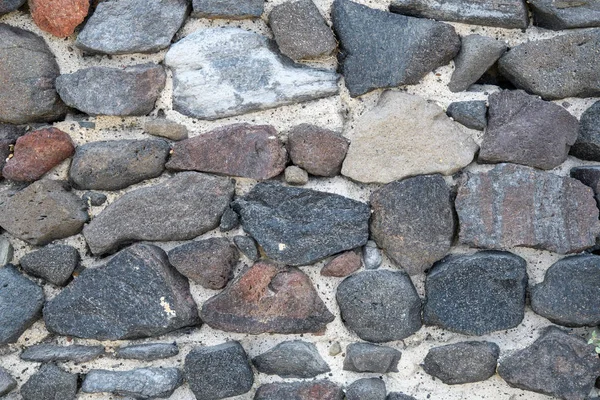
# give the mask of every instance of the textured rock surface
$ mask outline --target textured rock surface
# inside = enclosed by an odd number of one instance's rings
[[[258,263],[243,272],[219,294],[206,301],[202,307],[202,320],[213,328],[231,332],[240,332],[253,334],[268,333],[302,333],[322,331],[334,318],[316,292],[309,277],[297,268],[283,268],[267,263]]]
[[[186,126],[167,119],[161,119],[154,119],[148,120],[144,122],[143,127],[144,131],[151,135],[163,137],[172,140],[177,141],[189,138],[188,137],[188,130]]]
[[[342,136],[332,131],[308,124],[301,124],[291,129],[288,135],[287,147],[291,159],[294,164],[302,168],[312,175],[323,176],[335,176],[339,174],[349,146],[348,140]]]
[[[220,221],[219,228],[221,232],[226,232],[230,231],[239,227],[239,216],[231,207],[227,207],[224,212],[222,216]]]
[[[253,237],[261,245],[268,257],[280,262],[292,265],[308,265],[328,256],[364,245],[368,238],[368,222],[370,211],[366,204],[338,195],[306,189],[286,187],[273,182],[259,183],[245,196],[236,200],[233,204],[233,208],[240,216],[243,229]]]
[[[104,204],[107,200],[107,196],[105,194],[97,192],[91,191],[86,191],[82,196],[82,200],[89,206],[87,207],[96,206],[100,206]]]
[[[37,26],[44,31],[48,32],[55,36],[62,37],[70,36],[78,25],[82,23],[88,14],[90,4],[90,0],[60,0],[56,1],[38,0],[30,0],[28,2],[32,17]]]
[[[346,348],[346,354],[343,365],[343,370],[358,372],[386,373],[391,372],[398,372],[398,363],[401,357],[401,352],[390,347],[376,345],[368,343],[351,343]]]
[[[133,370],[123,371],[93,370],[88,372],[82,385],[82,391],[85,393],[98,393],[105,392],[112,393],[122,396],[129,396],[139,399],[164,398],[171,396],[175,389],[183,383],[183,376],[180,370],[176,368],[141,368]]]
[[[347,387],[345,394],[347,400],[385,400],[386,396],[386,386],[383,380],[376,378],[363,378],[354,382]]]
[[[259,372],[271,375],[277,375],[284,378],[311,378],[330,371],[329,367],[319,354],[316,346],[312,343],[299,340],[295,340],[281,343],[266,352],[259,355],[253,358],[252,362]]]
[[[185,115],[203,119],[212,120],[309,100],[317,99],[333,95],[338,92],[337,82],[338,76],[332,72],[293,64],[276,53],[266,37],[237,28],[211,28],[198,30],[171,46],[165,58],[166,65],[172,69],[174,74],[173,108]]]
[[[18,138],[25,134],[26,128],[22,126],[13,125],[0,123],[0,178],[2,178],[2,169],[4,168],[6,161],[11,153],[11,148],[16,142]]]
[[[48,364],[43,364],[38,371],[31,376],[28,381],[24,383],[20,390],[23,400],[57,399],[66,400],[75,400],[77,391],[77,375],[65,372],[54,364],[50,363]]]
[[[584,184],[592,189],[594,193],[596,200],[597,204],[600,204],[600,166],[584,166],[572,168],[570,172],[570,176],[580,181]]]
[[[254,397],[254,400],[278,400],[283,399],[306,400],[342,400],[344,397],[344,393],[341,387],[334,383],[327,380],[318,380],[307,382],[282,382],[265,384],[259,387]]]
[[[548,29],[559,30],[564,29],[575,28],[600,27],[600,3],[593,1],[587,1],[583,2],[573,1],[558,2],[550,0],[528,0],[532,12],[534,25]]]
[[[413,334],[421,328],[421,301],[408,275],[402,272],[394,272],[387,270],[379,270],[375,271],[367,271],[355,274],[345,279],[340,284],[337,289],[336,298],[341,314],[342,320],[346,326],[364,340],[374,342],[386,342],[396,340],[401,340]]]
[[[0,367],[0,396],[3,396],[7,394],[17,387],[17,382],[9,373],[9,372],[4,369]]]
[[[360,116],[344,135],[352,141],[341,171],[343,175],[360,182],[387,183],[410,176],[437,173],[448,175],[456,172],[471,162],[478,147],[470,136],[461,125],[450,120],[440,107],[420,97],[400,92],[388,91],[382,94],[377,105]]]
[[[383,261],[382,252],[377,246],[377,244],[373,241],[368,241],[366,245],[362,248],[362,258],[365,269],[369,270],[372,269],[376,269],[380,267]]]
[[[426,301],[424,306],[423,319],[425,324],[438,326],[449,330],[467,335],[483,335],[491,332],[513,328],[520,324],[524,317],[525,299],[528,279],[525,260],[511,253],[494,251],[483,251],[470,255],[451,255],[436,263],[427,276],[425,285],[426,291]]]
[[[351,250],[336,256],[331,260],[322,268],[321,273],[322,276],[339,277],[346,277],[361,268],[362,260],[360,252],[355,250]]]
[[[334,0],[331,14],[334,30],[340,43],[341,70],[351,96],[358,96],[377,88],[382,88],[417,84],[428,73],[434,69],[448,63],[460,51],[460,40],[452,26],[434,21],[403,16],[377,10],[346,0]]]
[[[571,178],[558,176],[531,168],[508,164],[501,164],[489,172],[469,175],[467,182],[460,185],[455,203],[460,225],[460,242],[477,247],[503,249],[518,246],[539,248],[561,253],[577,252],[594,245],[600,228],[597,218],[598,213],[591,189]]]
[[[389,393],[386,399],[387,400],[417,400],[413,397],[399,392],[392,392],[390,393]]]
[[[234,243],[241,253],[251,261],[257,261],[260,257],[258,248],[256,243],[254,239],[248,236],[238,235],[233,238]]]
[[[577,140],[570,150],[570,154],[583,160],[600,161],[600,100],[588,108],[582,115],[580,119],[578,135]]]
[[[13,11],[16,10],[23,5],[26,1],[27,0],[3,0],[1,1],[0,2],[0,15],[2,15]]]
[[[48,330],[57,334],[102,340],[130,339],[157,336],[180,328],[199,324],[196,305],[190,294],[188,281],[169,265],[166,254],[158,247],[146,244],[136,244],[120,252],[104,266],[86,270],[68,286],[44,306],[44,320]]]
[[[179,352],[178,346],[174,343],[149,343],[145,344],[123,346],[116,349],[115,354],[116,358],[131,359],[149,361],[172,357],[178,354]]]
[[[24,271],[31,275],[41,278],[57,286],[62,286],[70,279],[73,272],[80,262],[80,256],[76,248],[68,245],[61,245],[59,244],[46,246],[39,250],[24,255],[20,260],[20,264]]]
[[[40,344],[28,347],[21,353],[20,358],[27,361],[40,362],[44,363],[58,361],[72,361],[78,363],[89,361],[97,358],[104,354],[104,347],[100,345],[96,346],[73,345],[69,346],[62,346],[51,344]]]
[[[191,239],[218,226],[221,215],[229,203],[234,191],[233,184],[230,179],[217,177],[194,172],[184,172],[160,184],[135,190],[124,195],[105,209],[84,228],[84,236],[93,253],[100,254],[115,250],[120,245],[137,240],[162,241]]]
[[[484,130],[487,125],[487,109],[486,102],[476,100],[474,101],[468,101],[454,102],[449,105],[447,109],[447,115],[453,118],[457,122],[471,129]]]
[[[193,8],[192,17],[211,18],[242,19],[251,18],[257,18],[262,15],[264,7],[264,0],[247,0],[243,1],[235,0],[192,0]]]
[[[11,243],[6,238],[2,237],[0,237],[0,267],[2,267],[11,262],[14,254],[14,249]]]
[[[308,183],[309,179],[308,173],[300,167],[294,166],[290,166],[285,169],[284,174],[284,178],[286,182],[291,185],[304,185]]]
[[[168,1],[154,0],[122,0],[120,1],[104,1],[100,2],[82,30],[78,35],[76,45],[85,52],[111,54],[142,53],[155,52],[169,46],[173,37],[182,25],[189,11],[189,2],[185,0],[172,0]]]

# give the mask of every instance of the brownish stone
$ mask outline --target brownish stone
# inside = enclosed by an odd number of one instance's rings
[[[75,147],[69,135],[61,130],[51,127],[31,132],[17,139],[14,150],[14,156],[7,162],[2,171],[2,175],[7,179],[18,181],[24,181],[31,182],[37,180],[53,168],[64,160],[73,155]]]
[[[90,0],[29,0],[29,5],[33,20],[40,29],[58,37],[66,37],[72,34],[77,26],[83,22],[88,13],[90,5]]]
[[[310,174],[320,176],[334,176],[340,173],[341,167],[347,152],[349,144],[348,140],[335,132],[312,125],[306,124],[302,124],[293,128],[289,133],[287,147],[291,158],[294,164],[304,169]]]
[[[319,380],[310,382],[280,382],[265,384],[259,387],[253,400],[275,400],[284,399],[307,400],[340,400],[344,398],[344,393],[341,387],[331,381],[325,380]]]
[[[343,253],[337,256],[330,261],[322,268],[320,272],[322,276],[339,277],[345,277],[360,269],[362,261],[360,251],[352,250]]]

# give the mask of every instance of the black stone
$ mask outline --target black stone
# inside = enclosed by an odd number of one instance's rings
[[[28,381],[24,383],[20,390],[23,400],[54,400],[58,399],[65,400],[74,400],[76,397],[78,376],[75,374],[67,373],[52,363],[48,363],[41,366],[39,370],[30,377]]]
[[[57,286],[63,286],[70,279],[73,272],[78,266],[80,261],[80,255],[76,248],[68,245],[47,245],[41,249],[27,254],[21,258],[20,263],[24,271],[34,276],[39,277]]]
[[[240,222],[239,220],[239,216],[231,207],[227,207],[224,212],[221,218],[219,228],[221,232],[225,232],[230,231],[239,227]]]
[[[383,380],[376,378],[363,378],[352,383],[346,390],[346,400],[386,400],[386,386]]]
[[[387,400],[417,400],[413,397],[399,392],[392,392],[390,393],[389,393],[386,399]]]
[[[311,378],[330,371],[330,369],[326,362],[322,359],[315,345],[311,343],[298,340],[294,340],[281,343],[268,351],[252,359],[252,362],[259,372],[286,378]]]
[[[147,343],[149,344],[144,344],[124,346],[117,348],[115,352],[115,358],[132,359],[148,361],[172,357],[180,353],[176,343]]]
[[[368,343],[351,343],[346,348],[346,354],[343,365],[343,370],[358,372],[370,372],[377,373],[398,372],[398,363],[401,357],[401,352],[391,347],[376,345]]]
[[[481,131],[485,129],[487,125],[487,107],[485,101],[464,101],[460,102],[454,102],[449,105],[447,111],[447,115],[451,117],[456,121],[469,128],[479,130]]]
[[[89,205],[87,206],[100,206],[104,204],[107,200],[107,196],[101,193],[92,191],[88,191],[83,194],[82,198],[84,202],[85,202]]]
[[[82,391],[86,393],[100,393],[105,392],[112,393],[122,396],[129,396],[139,399],[168,398],[183,382],[183,374],[178,368],[140,368],[135,370],[123,371],[92,370],[87,374],[82,386]]]
[[[39,344],[27,348],[21,353],[20,358],[25,361],[42,362],[42,363],[58,361],[72,361],[78,363],[89,361],[95,359],[104,354],[105,349],[102,345],[94,346],[75,345],[67,346],[63,346],[51,344]]]
[[[252,261],[256,261],[260,258],[258,249],[255,240],[248,236],[238,235],[233,238],[234,243],[242,254]]]
[[[579,125],[578,137],[575,143],[570,150],[570,155],[574,156],[583,160],[596,161],[600,161],[600,101],[597,101],[582,114]]]

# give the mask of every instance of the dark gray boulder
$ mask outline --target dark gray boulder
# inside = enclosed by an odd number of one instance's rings
[[[315,345],[311,343],[299,340],[295,340],[281,343],[266,352],[259,355],[253,358],[252,362],[259,372],[271,375],[277,375],[284,378],[311,378],[330,371],[330,368],[320,355]]]
[[[346,389],[345,395],[347,400],[386,400],[386,386],[384,380],[377,378],[364,378],[356,381],[349,385]]]
[[[7,394],[17,387],[17,382],[5,369],[0,367],[0,396],[3,396]]]
[[[386,346],[376,345],[369,343],[351,343],[346,348],[346,354],[343,365],[343,370],[358,372],[366,372],[379,373],[398,372],[397,366],[401,356],[401,352],[393,348]]]
[[[172,357],[180,353],[176,343],[146,343],[144,344],[137,344],[125,346],[122,346],[116,349],[115,354],[116,358],[131,359],[149,361]]]
[[[600,161],[600,101],[597,101],[584,112],[581,117],[579,123],[579,128],[577,140],[570,150],[570,154],[583,160],[596,161]]]
[[[41,366],[39,370],[30,377],[28,381],[23,384],[20,390],[23,400],[54,400],[58,399],[65,400],[73,400],[76,398],[78,378],[76,374],[67,373],[52,363],[48,363]]]
[[[24,271],[31,275],[42,278],[46,281],[58,286],[63,286],[71,277],[74,270],[78,267],[80,260],[80,255],[76,248],[68,245],[62,245],[48,245],[36,251],[27,254],[21,258],[20,264]]]
[[[156,368],[150,367],[124,371],[113,371],[93,369],[87,373],[82,385],[82,392],[87,393],[112,393],[121,396],[129,396],[139,399],[168,398],[183,382],[183,374],[178,368]]]
[[[265,384],[259,387],[254,397],[254,400],[275,400],[288,399],[311,400],[340,400],[344,399],[344,392],[340,386],[328,380],[315,380],[313,381],[287,382],[281,382]]]
[[[475,129],[481,131],[485,129],[487,125],[487,107],[485,101],[463,101],[459,102],[453,102],[448,107],[446,113],[457,122],[471,129]]]
[[[2,15],[16,10],[23,5],[26,1],[27,0],[4,0],[0,1],[0,15]]]
[[[596,1],[572,1],[558,2],[551,0],[529,0],[528,2],[532,12],[534,25],[547,29],[558,30],[576,28],[581,28],[600,27],[600,4]]]
[[[89,361],[97,358],[104,354],[105,349],[102,345],[94,346],[75,345],[67,346],[63,346],[51,344],[40,344],[28,347],[21,353],[20,358],[25,361],[40,362],[45,363],[59,361],[72,361],[78,363]]]
[[[248,0],[244,1],[234,0],[192,0],[193,10],[192,17],[211,18],[242,19],[251,18],[258,18],[262,15],[264,7],[264,0]]]

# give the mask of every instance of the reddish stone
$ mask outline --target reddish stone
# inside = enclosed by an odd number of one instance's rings
[[[360,269],[362,262],[360,252],[354,250],[345,252],[337,256],[327,263],[321,270],[321,276],[338,277],[345,277]]]
[[[66,37],[72,34],[77,26],[83,22],[88,13],[90,5],[90,0],[29,0],[29,5],[33,19],[37,26],[41,29],[58,37]]]
[[[52,127],[31,132],[17,139],[14,150],[14,155],[11,159],[7,161],[2,171],[2,175],[7,179],[18,181],[24,181],[31,182],[40,178],[49,171],[64,160],[73,155],[75,147],[69,135],[61,130]]]
[[[285,399],[308,400],[340,400],[344,398],[344,394],[342,388],[331,381],[325,380],[319,380],[310,382],[281,382],[266,384],[259,387],[254,398],[256,400],[274,400]]]
[[[341,167],[347,152],[349,144],[348,140],[335,132],[312,125],[306,124],[302,124],[292,129],[288,137],[287,147],[291,158],[294,164],[304,169],[310,174],[320,176],[334,176],[340,173]]]

